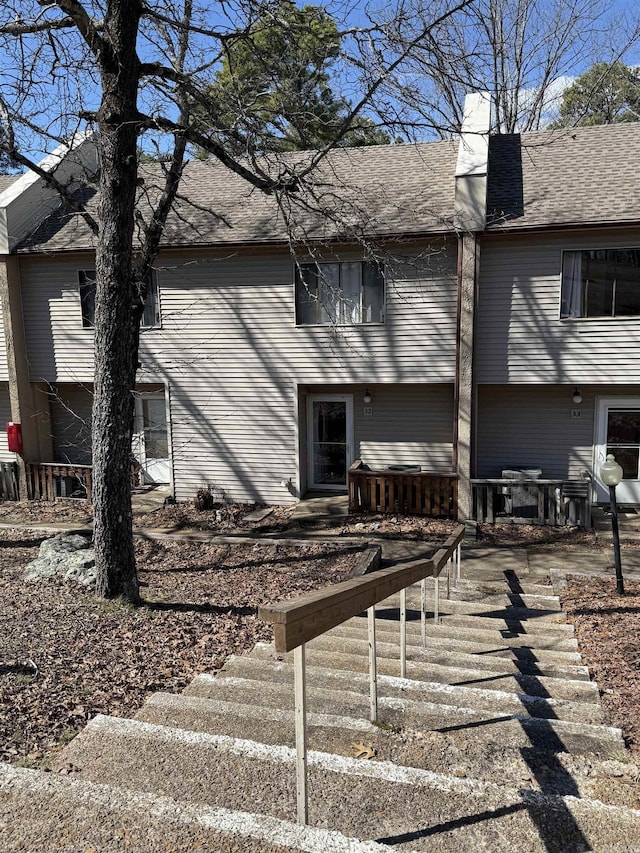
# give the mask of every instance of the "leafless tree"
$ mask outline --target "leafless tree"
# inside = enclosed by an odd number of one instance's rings
[[[281,208],[291,210],[326,154],[347,134],[358,114],[393,77],[399,75],[418,45],[429,44],[439,52],[435,33],[467,7],[472,0],[435,0],[426,16],[409,13],[403,3],[384,20],[370,20],[367,26],[347,29],[342,33],[345,54],[341,58],[354,105],[323,149],[296,161],[279,158],[238,157],[234,128],[215,121],[215,104],[207,103],[208,127],[194,119],[191,108],[206,98],[212,75],[229,44],[246,36],[255,20],[270,15],[270,0],[238,0],[229,4],[187,0],[5,0],[0,7],[0,46],[3,56],[0,119],[7,133],[0,146],[16,163],[38,170],[34,153],[87,128],[96,131],[99,160],[97,215],[90,214],[80,197],[51,173],[39,172],[94,229],[96,250],[95,364],[92,435],[96,565],[98,572],[98,595],[140,599],[133,547],[129,471],[140,326],[149,271],[158,252],[167,218],[175,201],[189,145],[199,146],[258,190],[276,197]],[[160,183],[152,188],[145,184],[139,165],[139,150],[154,143],[161,154]],[[142,184],[144,203],[137,206]]]
[[[611,38],[613,23],[607,19],[608,6],[600,0],[476,0],[461,14],[443,21],[412,54],[409,71],[403,66],[403,76],[396,75],[394,81],[399,99],[420,129],[419,115],[423,115],[429,125],[439,124],[445,134],[458,130],[461,125],[465,93],[469,91],[489,91],[493,101],[493,130],[497,133],[512,133],[539,129],[557,111],[563,87],[591,60],[619,50],[621,42],[628,46],[636,39],[637,22],[633,23],[614,46]],[[423,6],[428,15],[429,3]]]

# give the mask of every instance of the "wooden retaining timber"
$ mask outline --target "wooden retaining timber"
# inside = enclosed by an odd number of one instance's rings
[[[372,470],[358,460],[349,468],[348,475],[349,512],[371,511],[381,513],[396,513],[457,518],[458,486],[458,478],[456,474],[445,474],[429,472],[405,472]]]

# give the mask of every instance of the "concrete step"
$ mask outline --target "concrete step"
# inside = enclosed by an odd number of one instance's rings
[[[444,626],[427,623],[425,629],[427,648],[435,650],[458,652],[480,656],[484,658],[503,658],[534,666],[567,667],[580,670],[582,658],[578,651],[566,651],[527,646],[511,646],[511,640],[496,636],[477,639],[458,632],[453,636]],[[329,635],[359,638],[367,637],[367,622],[364,618],[356,617],[329,631]],[[376,637],[387,642],[399,642],[399,623],[388,620],[376,620]],[[420,623],[415,621],[407,621],[407,643],[422,646],[422,629]]]
[[[516,595],[521,594],[535,596],[554,597],[554,589],[552,583],[544,584],[529,580],[523,580],[514,574],[506,572],[496,577],[487,576],[478,578],[470,578],[460,577],[453,586],[459,594],[466,590],[479,595],[501,593],[512,594]]]
[[[322,828],[302,827],[294,823],[267,816],[184,802],[169,798],[89,781],[81,774],[45,773],[2,764],[0,768],[0,825],[3,853],[75,853],[79,851],[99,851],[103,853],[165,853],[169,851],[206,850],[218,853],[275,853],[279,851],[308,851],[312,853],[381,853],[389,848],[370,842],[362,842]]]
[[[532,583],[523,584],[514,580],[510,582],[503,577],[497,580],[489,579],[466,579],[462,577],[456,580],[452,574],[450,581],[450,593],[453,600],[476,602],[490,601],[493,606],[516,607],[554,611],[560,610],[559,597],[555,594],[552,584],[547,585]],[[426,578],[427,593],[433,595],[434,581],[432,577]],[[441,595],[447,584],[446,574],[440,574],[440,589]],[[417,592],[420,588],[420,584],[414,584],[409,589]]]
[[[578,645],[573,632],[535,632],[528,634],[523,631],[505,627],[501,628],[494,623],[484,628],[475,617],[448,617],[446,621],[435,623],[431,614],[426,623],[427,637],[443,640],[452,639],[467,641],[473,641],[498,647],[522,648],[527,649],[535,646],[536,651],[571,652],[577,655]],[[377,630],[393,629],[397,631],[399,622],[399,609],[383,611],[376,609],[376,622]],[[409,610],[407,616],[407,631],[420,632],[420,613],[416,610]],[[366,626],[366,618],[362,616],[349,621],[349,624],[356,624],[358,620]]]
[[[523,581],[512,575],[500,573],[496,578],[490,575],[485,577],[471,578],[460,577],[456,579],[452,571],[450,579],[450,585],[451,597],[463,601],[479,601],[487,597],[496,599],[496,604],[501,596],[503,606],[512,606],[527,607],[532,609],[559,610],[559,600],[551,583],[537,583],[531,580]],[[440,578],[441,593],[446,584],[446,573],[441,573]],[[434,588],[434,581],[433,577],[427,577],[426,581],[428,590]],[[419,584],[413,584],[414,588],[419,588]]]
[[[378,695],[389,699],[388,707],[395,703],[400,713],[404,699],[419,702],[426,706],[429,702],[437,709],[439,705],[454,706],[465,710],[482,711],[490,719],[513,715],[562,720],[580,723],[600,725],[606,722],[604,712],[599,704],[566,701],[501,691],[404,679],[393,676],[378,675]],[[235,676],[263,682],[265,693],[277,684],[293,685],[293,670],[290,663],[262,658],[231,656],[220,674],[226,677]],[[309,691],[319,688],[333,692],[331,708],[309,706],[314,710],[329,710],[339,708],[340,692],[351,691],[368,698],[369,686],[368,675],[308,665],[306,674]],[[203,674],[192,681],[184,693],[190,695],[209,695],[206,691],[211,678]],[[443,726],[442,711],[437,711],[436,727]],[[399,717],[389,721],[397,724]]]
[[[495,783],[601,799],[611,803],[633,807],[637,804],[640,785],[632,782],[639,769],[635,766],[585,752],[584,735],[577,726],[564,726],[566,735],[580,746],[578,754],[567,754],[557,727],[527,731],[521,727],[517,745],[512,745],[508,740],[482,737],[482,728],[442,732],[426,732],[369,723],[365,718],[368,708],[362,703],[363,715],[355,717],[308,713],[308,747],[352,758],[355,743],[365,743],[375,750],[376,759],[466,778],[475,775],[479,766],[483,768],[482,778]],[[228,691],[229,701],[163,693],[152,695],[136,715],[136,719],[154,724],[247,739],[253,737],[259,725],[261,743],[295,746],[295,726],[291,688],[288,695],[268,708],[259,704],[262,698],[261,682],[253,682],[253,694],[248,693],[246,702],[234,701],[234,690]],[[620,753],[620,744],[617,740],[616,755]],[[596,744],[600,749],[604,743],[600,739]]]
[[[543,637],[545,646],[552,641],[574,638],[575,631],[572,625],[553,621],[538,621],[534,618],[521,619],[513,618],[503,618],[489,609],[485,614],[464,614],[452,613],[448,608],[450,602],[441,598],[438,620],[438,624],[464,629],[485,630],[508,635],[524,635],[530,637],[529,644],[537,644],[538,638]],[[399,609],[397,599],[394,603],[383,602],[376,607],[376,618],[399,621]],[[420,621],[420,603],[416,602],[408,602],[407,617],[410,621]],[[434,622],[434,613],[429,602],[426,620]]]
[[[497,589],[476,589],[463,585],[457,586],[452,584],[450,588],[450,596],[451,600],[489,605],[493,608],[519,608],[527,610],[540,610],[550,614],[561,610],[559,597],[554,595],[550,590],[548,594],[529,594]]]
[[[425,649],[422,645],[419,637],[413,632],[407,636],[407,660],[453,667],[471,669],[478,668],[504,674],[519,674],[576,680],[589,681],[588,670],[585,666],[552,664],[533,660],[496,657],[468,653],[448,647],[433,648],[428,643]],[[307,649],[334,649],[340,652],[368,656],[368,638],[360,633],[337,633],[332,631],[313,640],[307,645]],[[376,632],[376,641],[377,655],[382,658],[399,659],[399,625],[395,633],[387,631]]]
[[[594,682],[518,674],[505,674],[482,668],[463,668],[423,661],[407,660],[406,671],[408,679],[462,686],[472,686],[539,697],[562,699],[570,702],[599,703],[598,687]],[[353,672],[368,672],[368,654],[353,654],[339,651],[339,638],[322,640],[322,648],[307,643],[306,656],[307,664]],[[394,657],[377,656],[377,671],[381,674],[397,676],[400,669],[398,649]],[[257,658],[273,659],[276,651],[270,646],[257,645],[252,654]]]
[[[445,597],[445,584],[442,583],[440,591],[439,611],[442,616],[463,617],[474,617],[478,619],[479,627],[492,627],[496,627],[496,623],[514,624],[518,623],[530,630],[549,631],[567,632],[572,634],[572,626],[566,624],[564,615],[561,611],[513,606],[503,606],[500,602],[495,606],[490,602],[463,601]],[[407,592],[407,607],[418,612],[421,606],[420,587],[408,587]],[[382,601],[376,607],[376,611],[394,610],[399,607],[399,593]],[[427,604],[429,612],[433,613],[433,595],[427,595]]]
[[[394,845],[395,849],[452,851],[485,849],[489,837],[494,850],[516,849],[522,853],[554,850],[621,849],[640,833],[640,812],[608,806],[593,800],[548,795],[376,761],[367,761],[311,751],[308,756],[310,817],[311,825],[330,826],[345,835]],[[295,752],[287,748],[133,721],[98,716],[66,748],[60,760],[80,768],[81,776],[89,780],[209,806],[262,813],[283,820],[293,820],[295,801]]]

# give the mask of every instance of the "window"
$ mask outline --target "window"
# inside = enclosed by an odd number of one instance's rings
[[[561,317],[619,317],[640,315],[640,249],[605,249],[574,251],[563,252],[562,274]]]
[[[84,328],[92,328],[95,324],[95,297],[96,291],[95,270],[80,270],[79,275],[79,283],[82,323]],[[156,274],[152,273],[149,279],[144,309],[141,321],[142,329],[160,325],[160,319],[157,278]]]
[[[81,305],[82,323],[83,327],[88,328],[93,327],[95,323],[95,296],[96,290],[95,271],[79,271],[79,277],[80,299]]]
[[[296,321],[297,325],[322,324],[355,324],[382,323],[384,319],[384,279],[381,267],[372,263],[359,261],[336,263],[302,263],[296,269]]]

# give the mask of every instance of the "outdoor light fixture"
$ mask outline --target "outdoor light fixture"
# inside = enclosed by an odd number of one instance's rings
[[[576,387],[573,391],[572,398],[574,403],[579,405],[582,401],[582,396],[580,388]]]
[[[617,507],[615,489],[622,479],[623,473],[622,467],[615,461],[615,457],[611,454],[607,454],[605,462],[600,466],[600,478],[605,485],[609,487],[612,527],[614,550],[614,556],[617,594],[624,595],[624,585],[622,573],[621,562],[619,532]]]
[[[372,402],[372,395],[368,388],[366,389],[364,393],[363,398],[364,403],[368,405]]]

